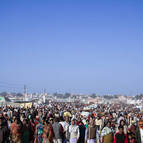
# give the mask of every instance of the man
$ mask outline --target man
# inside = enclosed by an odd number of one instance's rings
[[[80,121],[79,126],[79,130],[80,134],[79,138],[78,143],[84,143],[85,133],[86,128],[82,121]]]
[[[143,119],[141,119],[140,121],[139,119],[138,125],[138,129],[136,131],[135,136],[136,134],[136,139],[137,143],[143,143]]]
[[[74,117],[72,120],[72,125],[69,126],[70,139],[70,143],[77,143],[77,142],[79,138],[79,128],[76,124],[76,121]]]
[[[90,143],[95,143],[99,142],[99,137],[98,128],[95,124],[95,122],[91,117],[90,122],[90,123],[86,129],[85,134],[85,142]]]
[[[123,133],[125,132],[124,131],[123,126],[119,126],[118,129],[119,130],[115,135],[114,139],[114,143],[128,143],[127,135]]]
[[[64,132],[64,138],[63,143],[69,143],[69,117],[67,116],[63,117],[65,118],[65,121],[59,123],[62,125]]]
[[[101,130],[103,126],[103,118],[102,120],[101,115],[98,115],[96,120],[95,121],[96,126],[98,126],[99,130],[100,134],[101,132]]]
[[[54,123],[52,126],[53,127],[54,137],[54,143],[62,143],[62,140],[63,136],[62,138],[63,133],[63,129],[62,125],[58,123],[58,118],[55,118]]]

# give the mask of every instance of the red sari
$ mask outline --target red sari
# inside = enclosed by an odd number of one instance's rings
[[[49,126],[51,125],[44,125],[43,132],[43,143],[52,143],[53,139],[53,132],[51,127]]]

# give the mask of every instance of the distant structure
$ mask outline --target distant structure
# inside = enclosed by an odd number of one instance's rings
[[[24,85],[24,101],[28,100],[27,99],[27,94],[26,85]]]
[[[46,101],[46,95],[47,97],[46,89],[44,89],[43,99],[43,103],[47,102]]]

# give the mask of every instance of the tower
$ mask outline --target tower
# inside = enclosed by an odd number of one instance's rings
[[[46,100],[46,94],[47,96],[46,89],[44,89],[43,100],[44,104]]]
[[[27,96],[26,85],[24,85],[24,101],[26,101]]]

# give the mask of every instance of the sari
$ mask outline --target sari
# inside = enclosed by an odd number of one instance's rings
[[[13,124],[12,122],[10,129],[11,127],[11,137],[12,143],[21,143],[22,141],[21,140],[21,136],[22,132],[21,131],[21,125],[20,124],[16,124],[15,121]]]
[[[52,127],[51,129],[50,125],[44,125],[43,132],[43,143],[52,143],[53,139]]]
[[[36,126],[36,131],[35,142],[38,143],[43,143],[43,137],[42,139],[43,129],[43,125],[44,124],[40,123]]]

